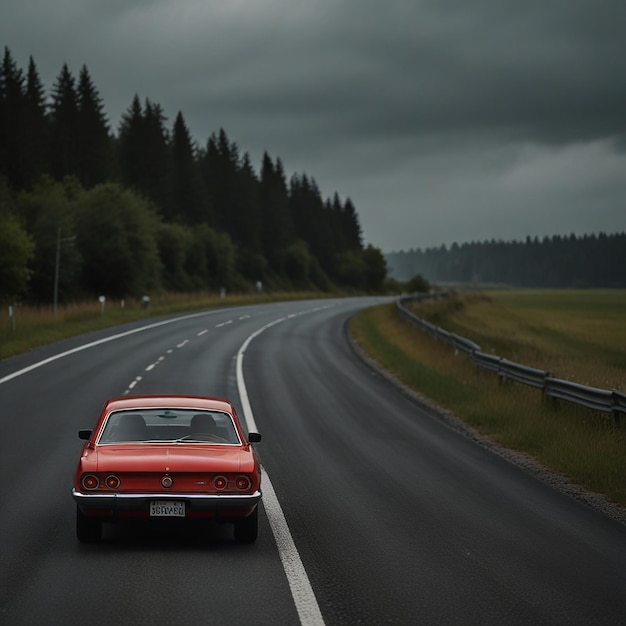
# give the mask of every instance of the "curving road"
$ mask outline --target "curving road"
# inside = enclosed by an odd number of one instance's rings
[[[356,311],[378,302],[374,299],[344,299],[241,307],[139,323],[66,341],[0,362],[0,538],[0,624],[245,624],[626,624],[626,527],[558,492],[431,417],[353,354],[346,336],[346,323]],[[260,519],[260,538],[253,546],[236,545],[227,526],[208,529],[109,527],[100,546],[79,545],[74,538],[74,508],[70,493],[72,470],[81,446],[75,431],[91,426],[105,398],[126,393],[187,393],[227,396],[248,420],[255,420],[265,439],[257,448],[265,471],[265,503]]]

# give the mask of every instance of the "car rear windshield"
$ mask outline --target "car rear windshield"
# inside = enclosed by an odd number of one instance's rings
[[[170,408],[166,409],[156,409],[114,411],[108,415],[98,443],[103,444],[130,442],[179,443],[209,443],[219,445],[236,445],[241,443],[231,415],[225,412]]]

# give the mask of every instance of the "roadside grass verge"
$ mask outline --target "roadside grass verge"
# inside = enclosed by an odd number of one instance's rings
[[[626,290],[532,290],[531,289],[462,294],[441,300],[411,306],[415,314],[479,344],[483,352],[494,354],[525,365],[549,371],[555,377],[599,388],[626,391]]]
[[[626,429],[615,427],[610,416],[565,402],[555,402],[544,398],[540,390],[509,381],[501,383],[496,373],[477,370],[468,357],[414,327],[396,313],[394,303],[365,310],[351,320],[351,334],[362,349],[404,384],[451,412],[486,436],[506,447],[529,455],[545,467],[568,478],[576,484],[626,506]],[[479,343],[481,334],[476,334],[473,339]],[[500,347],[508,345],[506,339]],[[451,330],[439,321],[442,327]]]
[[[131,322],[177,313],[183,313],[215,308],[220,308],[277,301],[333,297],[327,293],[323,294],[307,292],[291,292],[269,293],[230,295],[224,298],[214,294],[187,294],[167,293],[152,297],[146,308],[140,299],[127,299],[123,301],[107,300],[103,309],[98,300],[59,306],[55,315],[52,306],[33,307],[19,305],[13,309],[13,317],[8,316],[6,307],[0,316],[0,360],[43,345],[82,334]]]

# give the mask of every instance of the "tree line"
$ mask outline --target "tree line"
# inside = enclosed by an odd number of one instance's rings
[[[364,246],[357,212],[349,197],[342,201],[337,193],[325,198],[313,177],[304,173],[287,177],[282,161],[264,153],[257,173],[249,157],[222,129],[211,134],[204,146],[199,146],[191,136],[182,112],[178,112],[170,129],[161,105],[135,95],[120,121],[117,132],[111,131],[102,99],[85,65],[76,78],[64,63],[47,97],[32,56],[25,71],[19,67],[6,46],[0,69],[0,300],[50,301],[60,254],[62,271],[58,275],[59,300],[69,300],[97,294],[125,297],[156,290],[184,291],[214,289],[247,290],[260,283],[271,288],[330,290],[340,287],[369,292],[381,289],[387,275],[383,253],[372,245]]]
[[[545,237],[541,239],[528,237],[523,241],[489,241],[460,244],[454,243],[449,247],[444,246],[391,253],[386,255],[390,275],[397,280],[406,280],[418,274],[433,282],[473,283],[478,284],[499,284],[526,287],[626,287],[626,233],[610,234],[602,233],[578,237],[574,235]]]

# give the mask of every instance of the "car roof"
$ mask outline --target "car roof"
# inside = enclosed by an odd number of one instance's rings
[[[107,412],[115,410],[146,408],[187,408],[224,411],[231,413],[234,412],[232,404],[227,400],[219,398],[202,396],[174,395],[127,395],[109,399],[105,405]]]

